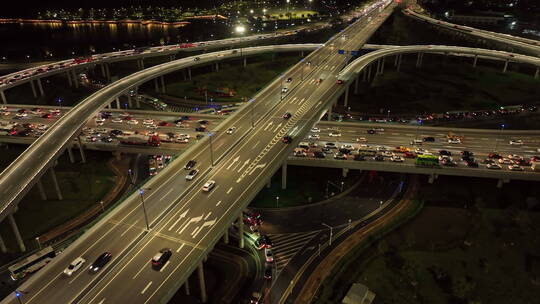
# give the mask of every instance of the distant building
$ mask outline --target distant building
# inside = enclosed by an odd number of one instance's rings
[[[364,285],[360,283],[354,283],[351,287],[346,295],[341,302],[344,304],[371,304],[373,301],[376,295],[372,292]]]

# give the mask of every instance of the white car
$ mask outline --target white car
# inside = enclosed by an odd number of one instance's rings
[[[133,125],[137,125],[139,122],[137,120],[133,119],[129,120],[128,119],[127,123]]]
[[[150,124],[146,125],[147,128],[152,129],[156,129],[159,127],[157,125],[153,124]]]
[[[419,139],[415,139],[411,141],[410,144],[413,145],[421,145],[423,144],[423,140]]]
[[[26,117],[29,115],[26,113],[17,113],[16,116],[21,118]]]
[[[320,129],[316,127],[313,127],[311,130],[311,132],[315,133],[319,133],[320,131]]]
[[[509,143],[511,145],[523,145],[523,141],[521,140],[510,140]]]
[[[404,158],[400,156],[394,155],[391,157],[391,161],[394,162],[404,162]]]
[[[509,165],[508,168],[509,170],[516,171],[523,171],[524,169],[523,167],[516,164],[512,164],[514,165]]]
[[[150,125],[154,124],[154,120],[152,119],[144,119],[142,123],[146,125]]]
[[[121,118],[117,117],[113,118],[111,121],[114,123],[122,123],[123,121]]]
[[[357,138],[356,141],[357,142],[367,142],[367,139],[364,137],[359,137],[361,138]]]
[[[448,138],[448,143],[451,144],[461,144],[461,140],[458,138],[450,138],[449,140]]]
[[[329,135],[331,137],[340,137],[341,135],[341,133],[339,132],[330,132]]]
[[[181,138],[185,138],[189,139],[191,137],[189,136],[191,135],[182,133],[177,135],[179,136],[177,137]]]
[[[177,137],[175,141],[179,143],[188,143],[189,141],[189,139],[184,137]]]
[[[233,127],[229,128],[226,132],[226,134],[233,134],[235,132],[236,128],[237,127]]]
[[[320,136],[317,134],[311,134],[313,135],[309,135],[308,138],[309,139],[320,139]]]
[[[492,169],[497,170],[502,169],[502,168],[499,164],[493,163],[489,163],[491,164],[487,164],[486,166],[488,169]]]
[[[341,146],[341,149],[345,149],[353,151],[355,150],[355,147],[353,145],[349,144],[345,144]]]
[[[198,169],[194,169],[190,171],[186,176],[186,180],[193,180],[193,179],[197,174],[199,171]]]
[[[214,180],[210,180],[208,181],[203,185],[202,189],[203,190],[201,191],[208,192],[214,188],[216,183]]]
[[[284,87],[283,89],[282,87],[282,93],[287,93],[288,92],[288,88]]]
[[[64,270],[64,274],[68,276],[70,276],[75,272],[82,267],[82,265],[87,261],[81,257],[79,257],[70,263],[70,265]]]
[[[48,126],[44,124],[38,124],[37,127],[38,130],[47,130],[48,128]]]
[[[519,155],[515,154],[509,154],[507,157],[512,160],[523,160],[523,157]]]

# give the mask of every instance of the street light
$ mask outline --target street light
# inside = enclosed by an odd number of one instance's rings
[[[497,150],[499,141],[501,137],[503,131],[505,127],[505,124],[501,124],[501,128],[497,138],[496,141],[494,151],[495,153]]]
[[[40,244],[39,236],[35,238],[38,245],[38,248],[41,249],[41,242]]]
[[[333,228],[333,227],[324,223],[320,223],[330,229],[329,245],[330,247],[332,244]]]
[[[387,113],[387,117],[386,121],[388,122],[389,120],[390,110],[388,110]]]
[[[276,196],[276,208],[278,208],[279,204],[279,196]]]
[[[254,108],[255,104],[254,106],[255,99],[250,99],[249,102],[251,106],[251,123],[253,129],[254,126]]]
[[[151,190],[151,188],[140,188],[139,191],[140,196],[141,200],[141,204],[143,209],[145,220],[146,226],[146,230],[148,231],[150,230],[149,225],[148,218],[145,206],[144,199],[144,195],[145,191]]]
[[[209,139],[210,143],[210,149],[211,163],[212,168],[214,165],[214,160],[213,149],[212,138],[214,134],[213,132],[208,132]]]

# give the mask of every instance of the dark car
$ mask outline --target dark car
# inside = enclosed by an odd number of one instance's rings
[[[384,156],[382,155],[376,155],[374,158],[375,161],[384,161]]]
[[[178,119],[174,120],[174,122],[175,124],[180,123],[184,122],[183,121],[182,119]]]
[[[195,160],[191,160],[185,165],[184,169],[185,167],[185,170],[189,170],[193,168],[196,164],[197,162]]]
[[[292,82],[292,77],[288,77],[290,78],[287,78],[286,82],[288,83]]]
[[[375,130],[371,129],[367,130],[367,133],[370,134],[375,134],[376,133]]]
[[[106,119],[110,118],[112,115],[112,113],[110,112],[102,112],[100,113],[101,117],[101,118]]]
[[[54,116],[52,114],[48,113],[45,114],[40,117],[43,118],[51,118]]]
[[[466,161],[467,166],[469,167],[478,168],[479,166],[477,162],[473,160],[471,160],[473,161],[470,160]]]
[[[435,142],[435,138],[433,137],[424,137],[423,140],[425,142]]]
[[[314,157],[317,158],[325,158],[325,156],[324,152],[320,151],[315,151],[314,153]]]
[[[95,272],[96,272],[103,267],[111,260],[112,256],[113,255],[109,252],[103,252],[90,266],[90,271]]]
[[[116,136],[121,135],[124,133],[120,130],[115,129],[113,130],[112,130],[109,132],[110,136]]]
[[[504,158],[498,154],[494,153],[489,153],[488,156],[488,158],[495,159],[499,159]]]
[[[445,150],[439,150],[439,155],[443,155],[450,156],[453,154],[449,151]]]
[[[200,119],[199,124],[203,125],[207,125],[209,122],[206,120],[201,120]]]
[[[354,160],[357,161],[362,161],[366,160],[364,155],[358,154],[354,156]]]
[[[171,250],[167,248],[163,248],[152,258],[151,263],[153,268],[157,270],[161,269],[170,258],[172,256],[172,252]]]
[[[286,112],[282,117],[285,119],[290,119],[288,118],[292,117],[292,114],[288,112]]]
[[[256,240],[256,244],[259,250],[260,249],[267,248],[271,248],[272,246],[272,242],[270,238],[266,235],[262,235],[261,237]]]
[[[351,150],[344,148],[339,148],[341,149],[337,150],[343,154],[347,154],[348,156],[351,152]]]
[[[264,278],[268,280],[272,279],[272,275],[273,271],[272,267],[266,267],[265,270],[264,274]]]
[[[196,57],[195,56],[194,61],[200,61],[200,58],[198,57]]]
[[[108,143],[112,142],[112,138],[110,137],[105,137],[101,138],[101,141],[104,142]]]
[[[290,136],[285,136],[282,138],[282,142],[284,143],[288,143],[292,142],[292,137]]]
[[[206,128],[204,127],[199,127],[195,128],[195,131],[198,132],[205,132],[206,130]]]
[[[466,150],[464,151],[463,151],[460,153],[464,156],[473,156],[474,154],[475,153]]]

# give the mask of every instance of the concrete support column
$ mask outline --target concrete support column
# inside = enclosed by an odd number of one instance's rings
[[[399,54],[395,56],[394,62],[394,66],[397,67],[399,59]]]
[[[382,75],[384,72],[385,61],[385,57],[384,57],[380,60],[382,60],[381,65],[381,66],[379,74]]]
[[[106,76],[105,64],[106,66],[105,62],[104,64],[101,64],[101,69],[102,77],[106,78],[107,74]]]
[[[438,175],[436,174],[433,174],[429,175],[428,183],[433,184],[433,183],[438,177]]]
[[[344,105],[346,108],[348,104],[349,94],[350,85],[348,84],[347,84],[345,92],[344,101]]]
[[[401,54],[399,55],[398,56],[398,61],[397,68],[397,72],[401,71],[400,70],[402,59],[402,54]]]
[[[363,81],[366,82],[367,80],[367,70],[365,67],[362,72],[363,74]]]
[[[198,267],[198,274],[200,289],[201,297],[201,301],[202,303],[206,303],[207,301],[207,297],[205,284],[204,275],[203,264],[201,261]]]
[[[59,200],[63,200],[63,199],[58,182],[56,176],[54,169],[54,167],[50,167],[49,171],[53,182],[53,184],[57,193],[57,196]]]
[[[75,160],[73,152],[71,146],[68,146],[66,150],[67,150],[69,159],[71,163],[75,163]]]
[[[375,76],[379,75],[380,68],[381,64],[381,59],[378,59],[377,62],[377,64]]]
[[[287,163],[288,162],[284,161],[282,167],[282,187],[281,187],[284,191],[287,187]]]
[[[44,96],[44,92],[41,81],[41,78],[37,78],[36,81],[38,85],[39,93],[40,91],[40,96]]]
[[[116,105],[117,109],[121,109],[121,104],[119,98],[120,97],[116,97],[115,102],[116,100]]]
[[[140,109],[141,108],[140,103],[140,102],[139,98],[137,98],[135,99],[136,103],[136,108]]]
[[[219,70],[219,63],[216,63],[215,68],[216,68],[216,72],[220,71]]]
[[[3,90],[0,90],[0,96],[2,100],[3,103],[6,104],[7,104],[7,99]]]
[[[158,78],[154,78],[155,91],[158,92],[159,92],[159,89]]]
[[[244,248],[244,230],[243,215],[241,211],[238,218],[239,237],[239,246],[240,248]]]
[[[300,55],[301,53],[301,57],[304,57],[304,51],[301,51]]]
[[[9,222],[13,231],[20,250],[21,251],[23,252],[26,251],[26,247],[25,246],[18,228],[14,219],[13,214],[9,214],[8,217]]]
[[[31,86],[32,91],[34,98],[37,98],[38,97],[37,94],[35,86],[33,80],[29,80],[31,81],[29,82]]]
[[[229,238],[228,229],[226,229],[224,233],[223,238],[225,244],[229,244]]]
[[[343,168],[342,171],[342,177],[345,178],[347,177],[349,170],[348,168]]]
[[[160,77],[162,89],[162,93],[165,93],[166,91],[166,87],[164,77],[164,75],[160,76]]]
[[[473,63],[473,67],[476,67],[477,65],[478,55],[475,55],[474,58]]]
[[[76,89],[77,88],[79,87],[79,82],[77,77],[76,74],[75,70],[73,70],[75,69],[71,70],[71,72],[73,83]],[[110,79],[109,77],[108,79]]]
[[[332,111],[332,105],[330,105],[327,111],[327,121],[331,121]]]
[[[140,68],[142,71],[145,67],[144,66],[144,59],[141,59],[139,60],[140,64]]]
[[[540,72],[540,67],[537,67],[535,73],[534,78],[537,79],[539,78]],[[2,93],[1,90],[0,93]]]
[[[37,184],[41,199],[43,200],[47,200],[46,191],[45,193],[44,187],[42,183],[41,179],[38,179]]]
[[[506,59],[505,64],[503,68],[503,73],[506,73],[507,71],[509,61],[507,60]]]
[[[246,68],[247,64],[247,57],[244,57],[243,60],[243,67]]]
[[[184,286],[186,295],[190,295],[189,280],[189,278],[185,281]]]
[[[508,183],[509,181],[509,179],[498,179],[497,188],[502,188],[502,187],[504,183]]]
[[[191,80],[192,80],[192,77],[191,68],[188,68],[188,79]]]
[[[367,81],[370,82],[371,80],[371,73],[372,67],[371,63],[368,67],[367,74]]]
[[[173,54],[169,56],[169,61],[171,61],[175,60],[175,54]]]
[[[355,80],[354,93],[356,96],[358,93],[358,87],[359,79],[359,75],[357,75]]]
[[[416,67],[419,68],[421,67],[421,63],[422,53],[419,52],[417,55]]]
[[[72,87],[73,85],[73,83],[71,75],[69,71],[65,73],[67,74],[66,75],[68,82],[69,86]]]
[[[109,64],[105,64],[106,78],[109,83],[111,80],[111,76],[110,71]]]
[[[268,181],[267,185],[266,183],[266,188],[270,188],[271,186],[271,177]]]
[[[132,105],[132,98],[130,94],[128,92],[127,96],[128,100],[128,107],[130,108],[134,107]]]
[[[7,246],[6,248],[5,243],[2,237],[0,235],[0,251],[3,253],[7,253]]]
[[[108,103],[107,105],[106,103],[106,108],[109,109],[112,107],[111,104],[112,103]]]
[[[81,136],[78,136],[79,149],[82,161],[82,163],[84,163],[86,162],[86,158],[85,156],[83,142]]]

